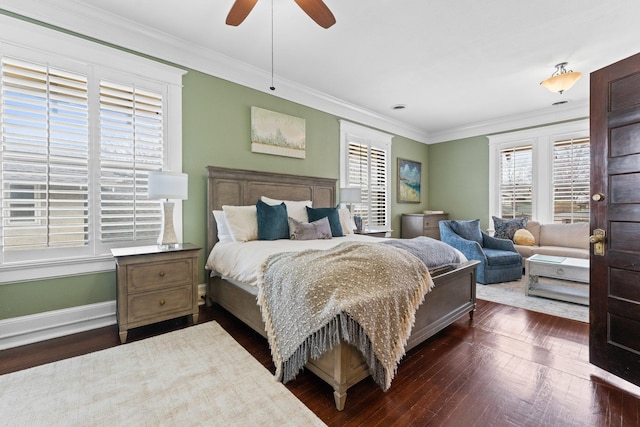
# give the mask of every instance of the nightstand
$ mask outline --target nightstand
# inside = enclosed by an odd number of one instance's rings
[[[121,343],[126,342],[128,330],[137,327],[186,315],[192,315],[193,324],[197,322],[198,316],[198,256],[201,248],[188,242],[169,249],[160,249],[158,245],[111,249],[116,262],[117,288],[117,318]]]

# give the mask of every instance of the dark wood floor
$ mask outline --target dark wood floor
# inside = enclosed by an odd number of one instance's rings
[[[311,374],[304,372],[286,386],[328,425],[407,426],[640,426],[640,389],[609,375],[588,363],[588,324],[577,322],[480,300],[474,320],[463,319],[411,351],[403,359],[390,389],[385,393],[368,378],[349,390],[345,411],[335,411],[331,388]],[[0,352],[0,374],[6,373],[119,345],[117,326],[112,326]],[[274,372],[267,341],[217,306],[210,308],[202,307],[199,322],[215,320],[268,369]],[[184,318],[129,331],[129,340],[133,341],[188,326],[188,321]]]

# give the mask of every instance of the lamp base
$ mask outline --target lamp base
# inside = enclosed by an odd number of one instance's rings
[[[174,247],[178,245],[178,241],[177,237],[175,233],[173,215],[174,208],[175,202],[163,202],[162,221],[162,226],[160,234],[157,241],[158,246],[165,248],[170,248]]]

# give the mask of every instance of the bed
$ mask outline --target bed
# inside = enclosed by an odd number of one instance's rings
[[[223,205],[238,206],[254,205],[262,196],[282,200],[312,200],[314,208],[336,206],[336,180],[332,179],[243,170],[208,166],[208,201],[207,205],[208,219],[208,254],[218,242],[218,230],[213,211],[221,210]],[[444,273],[432,275],[434,286],[415,313],[415,322],[405,346],[407,351],[423,342],[452,323],[467,315],[472,319],[476,304],[476,261],[466,261]],[[355,346],[342,342],[317,359],[308,361],[305,367],[326,382],[332,387],[336,408],[341,411],[345,405],[348,388],[370,375],[368,366]],[[255,294],[249,287],[212,274],[208,280],[207,303],[216,303],[266,338],[265,326]]]

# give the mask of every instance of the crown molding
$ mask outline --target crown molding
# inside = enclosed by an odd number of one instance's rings
[[[427,144],[432,144],[472,137],[477,136],[483,136],[511,131],[521,129],[580,119],[589,117],[589,99],[572,102],[564,105],[550,107],[532,112],[498,118],[490,121],[482,122],[454,129],[430,134]]]

